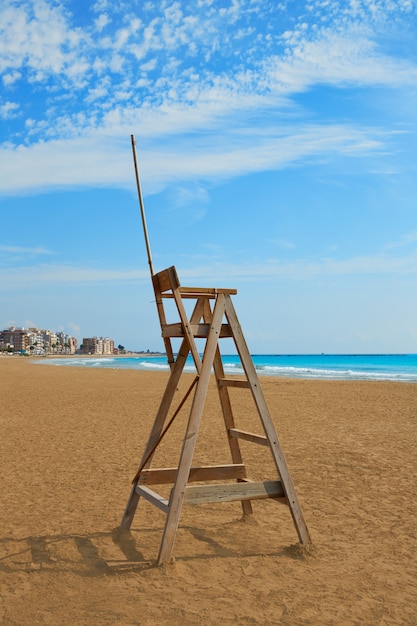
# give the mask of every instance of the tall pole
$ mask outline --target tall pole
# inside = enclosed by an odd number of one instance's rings
[[[138,196],[140,208],[143,229],[148,260],[151,276],[152,277],[154,276],[154,272],[151,253],[149,240],[147,228],[146,219],[143,200],[140,181],[139,174],[136,151],[136,143],[134,135],[131,135],[132,150],[133,154],[135,172]]]

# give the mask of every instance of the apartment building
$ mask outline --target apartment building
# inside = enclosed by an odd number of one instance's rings
[[[21,328],[11,327],[8,329],[6,329],[1,332],[0,342],[2,349],[11,351],[16,352],[25,353],[29,347],[29,339],[27,331]]]
[[[73,337],[62,332],[55,332],[48,330],[42,330],[32,327],[27,329],[21,328],[11,327],[0,332],[0,350],[12,353],[28,354],[36,356],[40,356],[50,354],[75,354],[77,347],[77,340]]]
[[[35,355],[41,355],[45,354],[44,332],[36,328],[28,328],[29,346],[29,350],[30,354]]]
[[[56,333],[56,337],[57,349],[59,353],[68,354],[75,354],[77,347],[77,340],[73,337],[61,331]]]
[[[84,354],[90,354],[109,355],[114,354],[114,341],[106,337],[93,337],[91,338],[83,338],[81,349]]]

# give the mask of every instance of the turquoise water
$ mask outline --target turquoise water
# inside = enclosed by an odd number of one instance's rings
[[[252,355],[253,361],[259,375],[277,376],[295,378],[345,380],[383,380],[405,382],[417,382],[417,354],[387,355],[323,355]],[[99,368],[133,369],[144,370],[169,370],[165,356],[145,357],[140,357],[102,357],[45,359],[44,361],[37,361],[48,365]],[[230,355],[224,355],[222,359],[226,373],[242,374],[243,370],[238,356]],[[194,370],[192,362],[189,358],[185,368],[190,371]]]

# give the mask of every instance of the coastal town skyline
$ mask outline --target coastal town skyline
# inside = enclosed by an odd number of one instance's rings
[[[0,330],[0,353],[12,355],[37,356],[68,356],[78,354],[82,354],[89,355],[93,354],[102,355],[108,355],[121,354],[125,352],[125,348],[120,343],[116,348],[114,340],[108,337],[83,337],[81,342],[76,338],[66,333],[61,330],[55,331],[49,329],[33,327],[28,328],[11,326]]]
[[[0,327],[59,327],[69,335],[79,337],[109,336],[133,350],[163,350],[136,195],[130,136],[135,135],[153,259],[156,271],[174,264],[184,285],[238,288],[235,303],[251,353],[417,353],[417,289],[416,137],[417,9],[415,0],[382,0],[275,2],[268,0],[200,0],[193,4],[178,1],[114,3],[103,0],[85,4],[69,0],[5,0],[0,7],[0,167],[0,213],[4,223],[0,239]]]

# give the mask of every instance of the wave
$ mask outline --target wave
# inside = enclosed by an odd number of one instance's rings
[[[168,363],[164,364],[162,363],[158,363],[147,361],[142,361],[138,364],[142,367],[148,369],[154,369],[165,370],[169,369],[169,367]]]
[[[284,366],[266,366],[255,367],[268,375],[295,377],[330,379],[334,380],[337,379],[344,380],[348,379],[363,380],[377,380],[413,382],[417,382],[417,374],[404,373],[389,371],[366,371],[346,369],[324,369],[304,367]]]
[[[410,382],[417,382],[417,374],[411,373],[391,371],[379,371],[344,369],[319,368],[307,367],[284,366],[260,364],[254,364],[257,372],[260,375],[295,378],[322,379],[337,380],[364,380],[387,381]],[[230,373],[244,373],[243,366],[239,363],[230,363],[224,363],[224,369]]]
[[[139,363],[140,367],[140,368],[147,369],[151,369],[162,370],[164,371],[169,370],[169,365],[167,362],[163,363],[158,363],[154,361],[142,361]],[[193,372],[195,372],[195,368],[193,364],[186,364],[184,367],[184,371]]]
[[[312,363],[310,356],[287,357],[268,355],[254,355],[253,360],[254,366],[260,376],[267,376],[295,378],[339,380],[359,380],[409,382],[417,383],[417,362],[414,355],[408,356],[405,360],[391,357],[383,358],[378,355],[365,359],[361,357],[346,358],[338,356],[320,357],[320,363],[315,356]],[[160,371],[168,371],[169,367],[166,358],[161,356],[156,358],[133,357],[129,358],[107,357],[93,357],[42,359],[34,361],[38,363],[59,366],[71,366],[100,368],[134,369]],[[244,369],[238,356],[226,355],[223,359],[223,366],[226,373],[233,375],[244,375]],[[183,369],[188,372],[196,372],[193,362],[190,357]],[[294,362],[288,362],[288,358]]]

